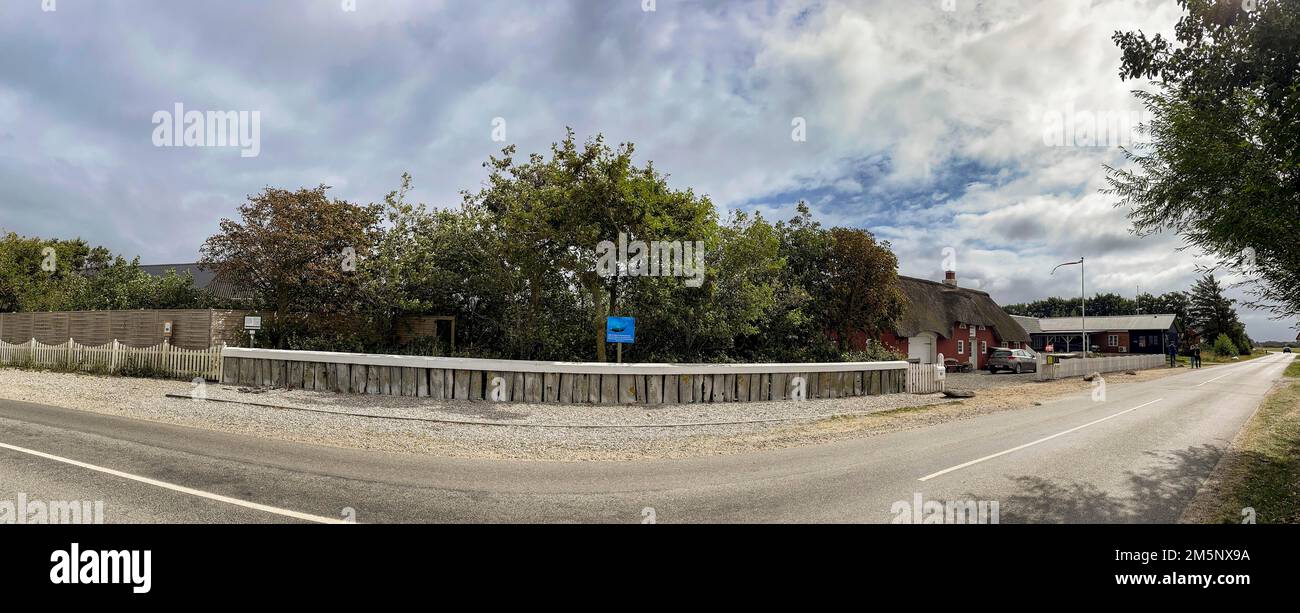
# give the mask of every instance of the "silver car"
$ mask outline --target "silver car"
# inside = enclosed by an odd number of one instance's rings
[[[1002,370],[1016,373],[1029,372],[1036,372],[1037,365],[1035,357],[1029,351],[1018,349],[999,349],[994,351],[989,360],[988,369],[992,374]]]

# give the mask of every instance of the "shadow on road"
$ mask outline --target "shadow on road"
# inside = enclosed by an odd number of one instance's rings
[[[1003,523],[1174,523],[1192,500],[1204,479],[1208,477],[1222,455],[1222,451],[1208,444],[1182,450],[1147,453],[1160,460],[1158,465],[1143,473],[1128,473],[1129,489],[1128,496],[1119,496],[1101,490],[1091,483],[1047,479],[1029,475],[1008,477],[1017,484],[1017,492],[1001,500],[999,517]]]

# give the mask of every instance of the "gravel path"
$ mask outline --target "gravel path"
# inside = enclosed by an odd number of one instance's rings
[[[255,393],[240,392],[236,386],[207,385],[208,398],[310,409],[305,411],[169,398],[167,394],[190,395],[191,385],[184,382],[0,369],[0,397],[233,433],[330,446],[453,457],[566,461],[627,460],[654,458],[681,458],[741,453],[812,444],[872,435],[1006,410],[1030,408],[1033,401],[1090,391],[1089,384],[1077,379],[1003,386],[980,391],[978,397],[954,403],[938,395],[895,395],[828,400],[645,407],[608,407],[577,405],[535,405],[519,403],[460,402],[278,390]],[[1110,379],[1112,385],[1164,376],[1175,371],[1161,370]],[[386,417],[485,422],[493,425],[474,425],[394,420]],[[674,426],[694,422],[726,422],[785,419],[741,424]],[[328,414],[320,411],[366,415]]]
[[[0,397],[209,429],[334,446],[463,457],[563,460],[636,459],[647,457],[688,457],[735,452],[724,441],[735,436],[761,442],[772,430],[840,415],[859,415],[943,402],[942,396],[895,395],[812,401],[630,407],[439,401],[414,398],[344,395],[293,390],[274,390],[251,393],[234,386],[209,384],[204,391],[209,399],[311,409],[306,411],[170,398],[166,394],[190,395],[192,386],[186,382],[0,369]],[[394,420],[386,417],[485,422],[492,426]],[[747,422],[722,425],[677,425],[704,422]],[[764,447],[747,445],[741,451]]]
[[[996,374],[991,374],[986,371],[969,373],[947,373],[945,377],[947,388],[952,389],[975,390],[983,390],[1037,382],[1037,373],[1030,372],[1018,374],[1006,372],[1000,372]]]

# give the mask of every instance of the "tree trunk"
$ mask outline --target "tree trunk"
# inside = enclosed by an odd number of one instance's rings
[[[594,320],[593,324],[595,335],[596,361],[602,363],[607,361],[607,349],[605,341],[605,320],[607,315],[602,284],[597,281],[587,285],[593,301]]]

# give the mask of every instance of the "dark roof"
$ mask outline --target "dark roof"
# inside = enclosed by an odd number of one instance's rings
[[[1030,334],[1038,334],[1043,332],[1043,331],[1038,318],[1034,317],[1011,315],[1012,319],[1022,326],[1025,331]]]
[[[943,283],[909,277],[899,276],[900,286],[908,303],[900,320],[897,333],[901,336],[915,336],[923,332],[932,332],[946,338],[952,334],[952,326],[957,322],[991,327],[1002,341],[1017,342],[1030,342],[1030,337],[1023,328],[983,291],[950,286]]]
[[[201,289],[207,289],[216,278],[215,272],[202,268],[196,263],[184,263],[182,264],[170,264],[140,265],[141,269],[152,276],[158,277],[165,276],[169,270],[175,270],[176,274],[182,276],[188,272],[192,274],[195,287]]]
[[[252,296],[251,292],[246,291],[227,282],[213,271],[202,267],[195,263],[182,263],[178,264],[168,264],[140,265],[141,270],[157,278],[166,275],[168,271],[175,270],[177,275],[191,274],[196,288],[202,290],[206,290],[216,297],[232,299],[246,299]]]

